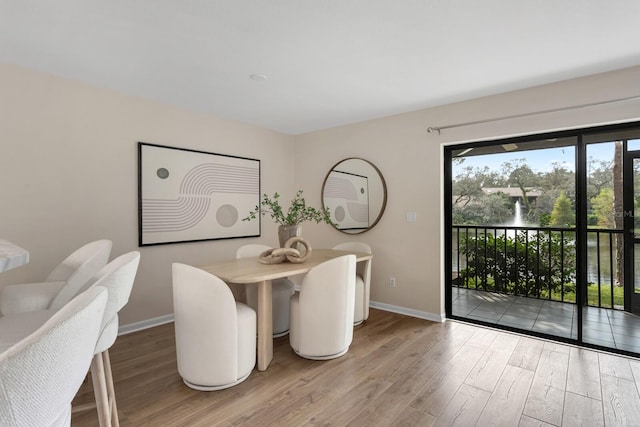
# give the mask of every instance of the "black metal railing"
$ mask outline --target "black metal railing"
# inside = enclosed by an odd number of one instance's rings
[[[486,291],[573,303],[576,299],[576,259],[575,228],[496,226],[482,226],[458,225],[453,227],[452,279],[455,286]],[[588,305],[600,307],[621,308],[621,291],[616,291],[617,264],[616,259],[616,239],[622,239],[622,230],[590,229],[588,233]]]
[[[593,229],[587,230],[587,271],[588,287],[590,291],[589,306],[624,309],[623,266],[622,268],[624,236],[622,230],[600,229]]]

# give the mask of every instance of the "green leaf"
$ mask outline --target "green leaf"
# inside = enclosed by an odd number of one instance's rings
[[[331,225],[336,226],[330,219],[330,214],[328,209],[320,210],[307,205],[303,195],[303,191],[299,190],[292,200],[290,205],[285,214],[278,200],[280,196],[277,192],[271,197],[264,193],[260,206],[256,206],[253,211],[249,212],[248,216],[241,220],[248,221],[255,219],[259,214],[264,215],[269,214],[274,221],[280,225],[298,225],[308,221],[314,221],[317,223],[323,222]]]

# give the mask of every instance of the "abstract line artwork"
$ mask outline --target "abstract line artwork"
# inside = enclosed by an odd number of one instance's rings
[[[139,246],[242,237],[260,236],[260,221],[241,221],[260,201],[260,160],[157,145],[139,142]]]
[[[332,170],[328,176],[325,185],[323,197],[325,206],[329,209],[332,221],[338,225],[337,229],[344,230],[350,230],[365,229],[369,227],[369,203],[368,178],[364,176],[336,170]]]

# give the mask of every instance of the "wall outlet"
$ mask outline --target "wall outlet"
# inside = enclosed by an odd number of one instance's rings
[[[389,286],[392,287],[396,287],[396,278],[394,277],[390,277],[389,282]]]

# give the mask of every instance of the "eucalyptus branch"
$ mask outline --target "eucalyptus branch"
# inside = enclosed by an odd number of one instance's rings
[[[336,226],[330,219],[330,213],[328,209],[320,210],[307,205],[303,195],[303,191],[299,190],[291,202],[291,204],[285,214],[279,202],[280,195],[276,192],[271,198],[267,194],[263,194],[261,205],[254,208],[242,221],[249,221],[257,218],[258,214],[264,215],[269,214],[274,221],[280,225],[298,225],[308,221],[314,221],[317,223],[324,222],[331,225]]]

